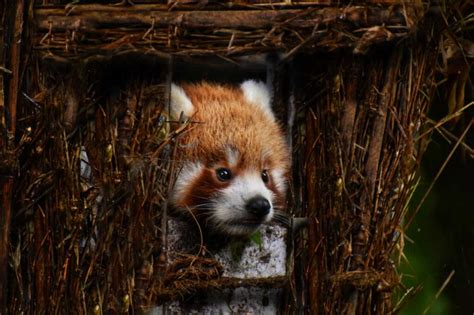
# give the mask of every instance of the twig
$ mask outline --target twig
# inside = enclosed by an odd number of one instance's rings
[[[471,102],[455,112],[445,117],[444,117],[432,127],[416,138],[415,141],[419,141],[418,140],[423,138],[428,134],[432,132],[433,130],[438,128],[444,124],[455,118],[460,116],[465,110],[473,105],[474,105],[474,102]]]
[[[473,118],[468,125],[465,130],[459,138],[455,145],[442,165],[440,169],[433,180],[417,206],[404,226],[405,230],[406,228],[407,230],[412,223],[416,215],[425,201],[437,181],[437,180],[444,170],[457,148],[462,142],[462,141],[466,135],[474,121],[474,119]]]
[[[422,314],[424,315],[428,313],[429,309],[430,310],[434,303],[439,297],[449,283],[452,277],[454,276],[455,272],[456,271],[452,270],[440,288],[437,292],[434,297],[430,303],[425,309]]]

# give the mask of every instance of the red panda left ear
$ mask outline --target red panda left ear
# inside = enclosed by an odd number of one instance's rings
[[[273,119],[274,119],[274,115],[271,109],[271,98],[270,93],[267,87],[263,82],[259,81],[251,80],[247,80],[242,83],[240,87],[244,95],[245,100],[261,109],[263,111]]]
[[[170,114],[173,119],[178,120],[181,118],[181,114],[185,120],[189,118],[194,114],[195,110],[194,106],[184,90],[179,85],[178,87],[175,83],[171,84],[170,107],[171,112]]]

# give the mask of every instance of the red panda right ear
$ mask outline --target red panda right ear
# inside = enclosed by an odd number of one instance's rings
[[[170,103],[170,107],[171,111],[170,114],[172,119],[178,120],[182,118],[185,120],[191,117],[195,113],[195,109],[191,101],[184,90],[179,85],[178,87],[175,83],[171,84]]]
[[[275,119],[274,115],[271,108],[271,97],[270,92],[267,87],[264,83],[260,81],[250,80],[245,80],[240,86],[241,89],[246,100],[264,112],[273,120]]]

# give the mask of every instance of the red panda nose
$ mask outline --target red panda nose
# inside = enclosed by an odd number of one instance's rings
[[[268,200],[265,198],[261,196],[256,196],[247,201],[246,206],[246,210],[250,212],[252,214],[258,217],[262,217],[266,215],[270,212],[271,206]]]

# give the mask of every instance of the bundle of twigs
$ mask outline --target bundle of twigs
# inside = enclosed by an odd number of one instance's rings
[[[301,153],[296,155],[294,184],[295,214],[310,217],[309,232],[299,240],[295,259],[294,290],[286,309],[290,313],[308,311],[324,314],[385,314],[393,311],[392,294],[399,283],[396,267],[403,245],[403,219],[417,179],[416,173],[427,138],[419,136],[426,121],[426,113],[434,87],[433,77],[436,47],[420,44],[407,49],[401,45],[369,58],[353,58],[342,56],[332,59],[329,65],[314,64],[296,88],[295,148]],[[304,63],[304,69],[308,69],[308,63]],[[310,94],[305,91],[317,91]]]
[[[422,6],[414,5],[387,7],[369,6],[329,7],[307,7],[300,8],[298,4],[284,6],[277,10],[271,7],[264,9],[258,5],[240,5],[238,3],[227,7],[216,5],[195,9],[186,7],[154,4],[150,5],[137,5],[130,7],[114,7],[99,5],[72,5],[61,8],[51,7],[37,7],[34,17],[37,29],[33,40],[36,48],[44,54],[67,58],[92,56],[96,54],[109,54],[127,51],[137,51],[148,54],[166,56],[170,54],[186,56],[211,54],[226,57],[245,54],[266,52],[278,49],[286,52],[288,57],[299,51],[332,50],[343,47],[353,48],[357,52],[364,52],[373,44],[389,41],[406,36],[418,18],[417,11],[423,12]]]
[[[287,116],[294,146],[294,173],[291,206],[294,214],[310,219],[308,231],[294,241],[294,267],[284,310],[288,313],[383,313],[393,310],[391,295],[398,282],[393,257],[401,244],[401,223],[414,185],[424,137],[418,139],[433,88],[434,50],[427,40],[388,46],[381,51],[368,51],[375,44],[408,35],[418,18],[416,6],[358,6],[321,8],[312,4],[279,4],[281,11],[254,2],[227,6],[225,11],[216,3],[161,4],[118,7],[91,5],[44,6],[44,1],[35,8],[20,0],[13,11],[18,14],[12,24],[17,32],[9,37],[8,67],[13,71],[7,86],[8,102],[2,105],[2,143],[8,144],[2,151],[2,201],[8,211],[3,212],[0,264],[2,303],[12,313],[24,312],[89,313],[135,311],[164,299],[175,298],[197,289],[238,286],[236,279],[219,279],[219,267],[206,257],[192,257],[179,266],[168,266],[165,249],[167,194],[173,182],[175,140],[185,128],[170,128],[166,114],[169,68],[163,64],[141,67],[119,63],[94,63],[104,55],[117,55],[128,51],[160,55],[218,55],[224,58],[234,55],[280,50],[285,61],[295,57],[290,76],[292,108]],[[21,41],[22,16],[36,28],[28,30],[34,48],[30,58],[22,58]],[[330,54],[314,54],[315,51],[332,51],[337,48],[346,48]],[[370,52],[367,56],[354,57],[354,52]],[[45,56],[66,62],[50,63]],[[21,73],[27,73],[21,86]],[[273,285],[251,282],[247,285]]]
[[[65,313],[73,312],[112,311],[121,312],[145,303],[153,281],[161,281],[165,266],[161,257],[162,219],[168,187],[172,181],[172,147],[169,143],[174,137],[163,114],[165,87],[152,81],[125,80],[129,86],[101,85],[111,83],[114,77],[83,76],[76,71],[52,79],[45,68],[39,67],[31,74],[36,89],[21,108],[19,127],[23,134],[19,145],[21,174],[16,183],[13,206],[15,210],[12,222],[11,249],[14,262],[9,280],[10,310],[14,313],[25,311]]]

